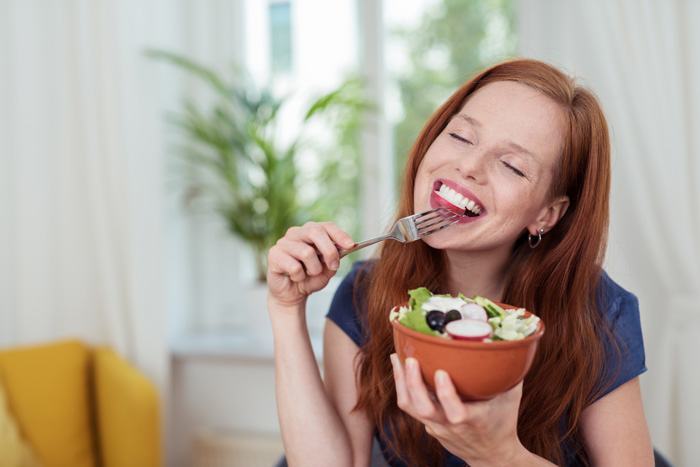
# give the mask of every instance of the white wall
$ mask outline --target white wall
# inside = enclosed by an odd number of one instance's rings
[[[270,356],[250,357],[231,355],[195,355],[191,352],[187,355],[175,355],[172,361],[173,405],[173,461],[170,465],[178,467],[187,467],[193,464],[193,446],[196,436],[203,431],[212,431],[224,434],[238,432],[275,438],[281,444],[275,403],[273,362]]]

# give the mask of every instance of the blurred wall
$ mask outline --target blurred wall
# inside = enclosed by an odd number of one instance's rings
[[[562,67],[577,77],[598,95],[608,118],[613,146],[613,172],[611,228],[606,266],[612,277],[639,297],[649,372],[641,377],[646,410],[654,443],[680,466],[691,466],[700,464],[700,445],[694,437],[700,432],[700,375],[697,371],[695,343],[700,339],[700,200],[700,147],[697,135],[700,130],[700,93],[696,83],[700,82],[700,2],[680,0],[658,1],[651,0],[589,1],[520,0],[519,5],[520,49],[523,55],[544,59]]]

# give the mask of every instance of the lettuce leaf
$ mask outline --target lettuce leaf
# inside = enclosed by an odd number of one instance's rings
[[[433,295],[428,289],[424,287],[419,288],[410,290],[408,293],[410,298],[409,299],[409,307],[412,311],[417,310],[422,311],[422,305]]]
[[[399,322],[404,325],[418,332],[430,335],[436,335],[436,332],[431,329],[427,324],[424,311],[422,309],[422,305],[433,295],[426,287],[421,287],[409,291],[409,310]]]
[[[419,332],[430,335],[435,335],[435,332],[429,328],[426,321],[425,316],[421,311],[411,310],[399,321],[402,325]]]

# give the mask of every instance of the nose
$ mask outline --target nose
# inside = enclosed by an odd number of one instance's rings
[[[464,179],[470,179],[479,184],[484,183],[486,178],[486,170],[487,158],[483,151],[478,151],[474,150],[469,154],[462,157],[457,166],[457,171]]]

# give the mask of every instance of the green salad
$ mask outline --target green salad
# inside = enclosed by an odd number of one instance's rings
[[[540,319],[532,314],[527,315],[525,308],[505,309],[487,298],[480,296],[469,298],[460,293],[457,297],[446,294],[434,294],[424,286],[408,291],[409,299],[407,305],[393,308],[390,313],[390,321],[396,320],[401,324],[415,331],[429,335],[462,340],[489,342],[494,341],[510,341],[522,339],[534,333],[538,326]]]

